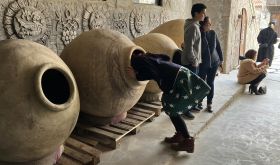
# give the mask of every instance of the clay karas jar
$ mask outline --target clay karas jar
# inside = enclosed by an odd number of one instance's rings
[[[62,143],[68,138],[74,127],[78,117],[80,105],[78,92],[75,80],[71,72],[64,62],[53,52],[48,48],[34,42],[25,40],[5,40],[0,42],[0,136],[0,164],[8,164],[8,162],[31,162],[48,156],[55,152]]]
[[[116,31],[101,29],[95,29],[90,31],[84,32],[73,40],[61,53],[61,57],[73,72],[76,79],[80,94],[81,102],[81,111],[95,118],[91,122],[92,124],[101,125],[109,124],[113,118],[119,118],[115,116],[126,116],[122,113],[125,113],[135,105],[143,93],[143,92],[148,81],[138,81],[127,74],[126,70],[130,65],[131,55],[136,52],[145,52],[141,47],[137,46],[128,38],[124,35]]]
[[[176,52],[180,50],[179,49],[175,42],[167,36],[159,33],[149,33],[147,34],[134,39],[133,41],[136,45],[140,46],[148,52],[158,54],[164,54],[169,56],[171,60]],[[159,101],[161,100],[162,92],[158,85],[157,84],[154,80],[150,80],[147,86],[142,97],[141,96],[141,100],[148,101]]]
[[[151,31],[150,33],[160,33],[165,35],[171,38],[176,44],[180,49],[181,47],[181,45],[184,41],[184,28],[185,20],[183,19],[174,19],[176,20],[171,20],[160,25]]]

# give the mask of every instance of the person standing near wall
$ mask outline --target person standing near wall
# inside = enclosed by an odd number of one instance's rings
[[[191,12],[192,18],[190,19],[186,19],[184,27],[184,41],[183,52],[181,58],[181,64],[185,67],[192,71],[193,73],[198,74],[198,69],[199,65],[201,62],[201,37],[199,21],[203,21],[206,14],[206,5],[205,5],[201,3],[197,3],[192,6]],[[187,111],[183,114],[189,119],[194,119],[194,115],[192,115],[190,111]],[[196,106],[195,106],[191,109],[196,109],[198,110]]]
[[[270,22],[268,27],[260,31],[259,36],[258,34],[257,40],[259,44],[259,48],[257,58],[257,62],[262,62],[264,59],[268,58],[269,60],[269,66],[271,66],[274,55],[274,45],[277,41],[277,34],[274,30],[275,26],[275,22]]]
[[[209,17],[205,17],[205,19],[204,20],[199,22],[201,26],[200,28],[201,30],[201,37],[202,43],[201,47],[202,55],[202,62],[199,66],[199,74],[198,74],[201,78],[207,82],[207,83],[211,88],[210,92],[207,96],[207,106],[206,111],[212,113],[212,101],[214,94],[214,82],[218,68],[223,65],[223,56],[219,41],[217,35],[215,31],[211,29],[211,21]],[[202,107],[202,101],[197,105]]]

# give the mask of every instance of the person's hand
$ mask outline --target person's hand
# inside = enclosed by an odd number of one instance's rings
[[[223,61],[221,61],[219,65],[219,67],[222,69],[219,71],[223,72]]]
[[[267,65],[269,64],[269,60],[270,59],[266,58],[262,61],[262,64]]]
[[[181,48],[183,51],[184,47],[184,43],[185,42],[181,43]]]
[[[137,79],[136,78],[136,74],[133,68],[131,67],[126,67],[126,72],[129,76],[129,77]]]

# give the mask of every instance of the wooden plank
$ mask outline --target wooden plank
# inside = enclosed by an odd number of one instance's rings
[[[82,134],[78,136],[83,136],[83,138],[84,139],[79,138],[79,140],[81,140],[88,144],[89,142],[85,139],[90,139],[92,138],[102,144],[106,146],[108,146],[114,149],[118,146],[122,138],[129,133],[133,133],[136,134],[140,129],[140,125],[146,121],[150,119],[155,115],[155,111],[148,110],[142,107],[133,107],[132,109],[128,111],[127,118],[116,124],[112,124],[104,126],[90,126],[90,124],[84,124],[78,123],[76,127],[77,128],[77,132]],[[87,117],[90,121],[91,116],[87,116],[86,119]],[[155,105],[151,105],[155,107],[157,106]]]
[[[109,126],[110,125],[106,125],[104,126],[96,127],[110,132],[111,132],[115,134],[120,135],[125,134],[127,131],[113,127]]]
[[[77,140],[72,138],[68,138],[65,143],[67,146],[71,146],[70,147],[83,152],[91,155],[94,157],[99,158],[101,154],[101,151],[97,150],[97,149],[86,144],[82,143],[81,142]]]
[[[90,133],[91,135],[95,137],[96,135],[96,139],[100,139],[98,141],[102,144],[111,148],[116,149],[119,145],[119,144],[118,140],[124,136],[125,135],[119,135],[109,132],[106,131],[95,127],[90,127],[90,128],[87,126],[80,126],[83,125],[79,123],[75,126],[78,127],[81,129],[84,129]],[[89,134],[88,136],[90,136]]]
[[[155,105],[142,102],[138,102],[134,107],[138,107],[148,110],[155,112],[155,116],[159,116],[161,113],[162,106],[161,108],[161,106],[157,106]]]
[[[121,121],[121,123],[125,123],[131,125],[135,127],[136,126],[140,123],[138,122],[140,121],[128,118],[125,118],[125,119]]]
[[[162,109],[162,103],[160,102],[150,102],[148,103],[153,104],[161,107]]]
[[[120,136],[119,135],[109,132],[103,130],[95,127],[93,127],[87,126],[79,123],[75,126],[77,127],[85,130],[92,133],[96,133],[100,135],[102,135],[111,139],[116,139]]]
[[[152,109],[160,109],[163,107],[161,106],[155,105],[147,103],[142,102],[138,102],[136,105],[138,106],[147,108]]]
[[[134,127],[126,124],[120,123],[116,123],[118,124],[110,124],[110,126],[114,127],[128,131],[132,129]]]
[[[142,109],[144,108],[134,106],[134,108],[133,106],[131,110],[137,111],[143,113],[149,114],[153,114],[154,112],[153,111]]]
[[[56,164],[54,165],[81,165],[83,164],[79,162],[70,158],[63,154]]]
[[[86,164],[92,162],[92,156],[91,156],[88,154],[84,154],[77,151],[67,146],[65,146],[64,150],[64,154],[71,158],[80,162],[83,164]]]
[[[152,115],[150,114],[142,113],[138,111],[132,109],[128,111],[128,114],[132,114],[146,118],[148,118]]]
[[[98,142],[96,140],[89,138],[84,137],[77,135],[71,134],[71,137],[78,140],[91,146],[97,146]]]
[[[132,114],[127,114],[127,117],[132,119],[140,121],[144,121],[148,119],[147,118],[139,116]]]
[[[116,149],[119,145],[119,144],[116,140],[116,138],[113,138],[109,136],[102,134],[97,133],[99,132],[84,132],[81,134],[79,134],[79,136],[83,136],[84,138],[85,139],[80,139],[85,143],[89,143],[87,142],[91,140],[89,139],[93,139],[97,141],[101,144],[111,148],[114,149]]]

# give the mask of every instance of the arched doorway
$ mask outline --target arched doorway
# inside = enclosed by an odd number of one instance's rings
[[[239,54],[240,56],[244,56],[245,52],[246,45],[246,41],[247,25],[247,13],[245,8],[242,9],[241,22],[240,37],[239,50]],[[239,65],[239,62],[238,63]]]
[[[238,18],[236,18],[234,34],[232,52],[232,63],[231,63],[232,68],[237,68],[239,65],[239,56],[244,56],[245,52],[246,45],[246,41],[247,23],[247,14],[246,9],[243,8],[241,12],[242,13],[238,15]]]

